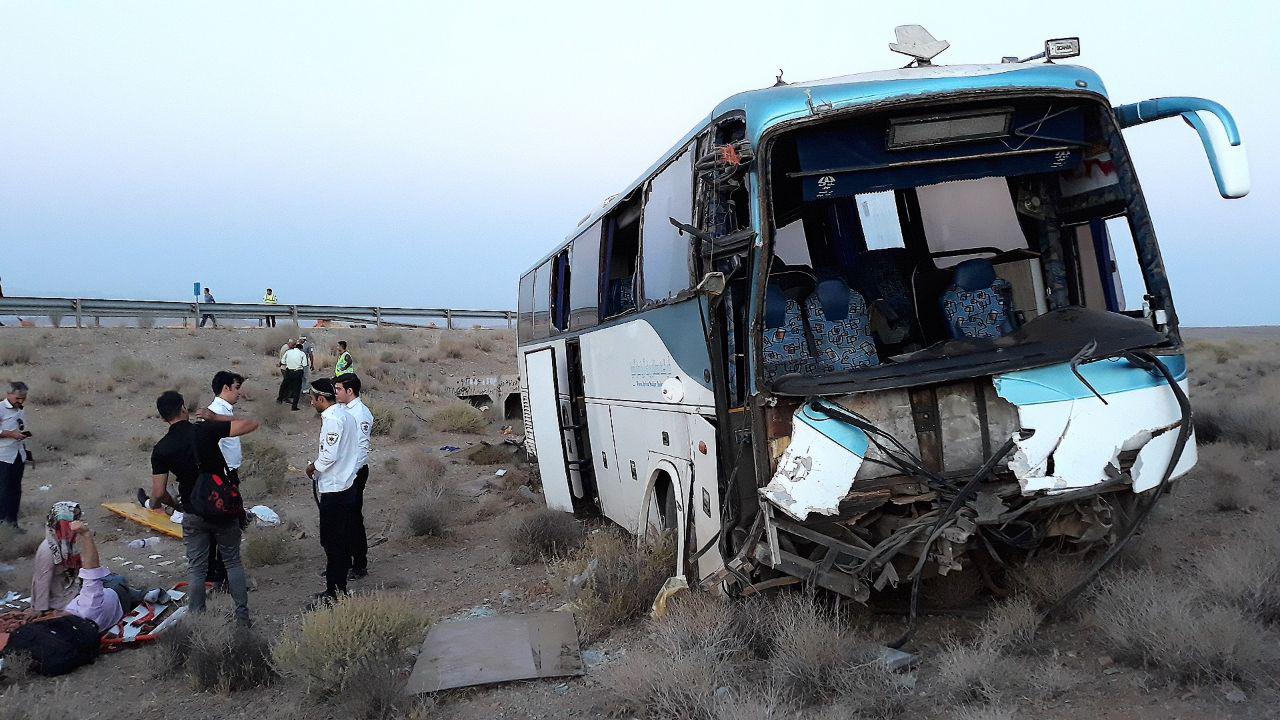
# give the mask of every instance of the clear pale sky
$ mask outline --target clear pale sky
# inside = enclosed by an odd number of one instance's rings
[[[791,81],[901,66],[905,59],[887,51],[894,25],[919,22],[952,45],[939,62],[986,62],[1040,51],[1045,38],[1080,35],[1083,64],[1101,73],[1115,104],[1164,95],[1198,95],[1221,101],[1235,113],[1250,153],[1254,192],[1242,201],[1220,199],[1194,131],[1175,119],[1127,131],[1185,325],[1280,324],[1276,293],[1277,144],[1277,12],[1270,3],[1218,3],[1218,9],[1179,10],[1174,2],[1037,4],[806,2],[495,3],[168,2],[1,1],[0,16],[0,272],[6,294],[185,299],[196,279],[212,287],[219,301],[255,301],[271,285],[284,302],[513,308],[518,275],[559,241],[591,207],[632,180],[726,95],[772,84],[779,66]]]

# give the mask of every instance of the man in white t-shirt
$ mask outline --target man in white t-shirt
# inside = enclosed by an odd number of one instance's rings
[[[284,368],[284,376],[276,402],[292,402],[292,410],[297,411],[302,387],[303,369],[307,362],[306,355],[294,344],[282,355],[282,364]]]
[[[360,398],[361,384],[360,378],[352,372],[334,378],[333,382],[337,401],[343,405],[356,421],[359,432],[358,453],[356,463],[358,470],[355,480],[357,495],[351,531],[350,546],[352,561],[350,579],[361,579],[368,575],[367,538],[362,510],[363,506],[364,491],[369,475],[368,459],[371,448],[371,434],[375,418]]]
[[[244,379],[241,375],[224,370],[216,373],[212,381],[212,388],[216,396],[208,406],[209,413],[201,413],[202,419],[224,422],[233,422],[235,410],[234,406],[239,400]],[[239,485],[238,469],[244,461],[240,437],[227,437],[219,440],[218,444],[223,456],[227,473],[227,479]]]

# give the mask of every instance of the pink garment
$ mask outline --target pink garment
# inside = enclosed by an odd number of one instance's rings
[[[85,619],[91,620],[97,624],[101,632],[105,632],[119,623],[123,617],[123,611],[118,596],[114,591],[104,588],[102,580],[111,574],[109,569],[105,567],[83,568],[78,573],[83,582],[80,592],[65,608],[66,612]]]
[[[31,591],[32,601],[32,610],[41,611],[63,608],[79,593],[81,583],[74,573],[67,573],[64,566],[56,563],[55,555],[48,542],[42,542],[35,554]]]

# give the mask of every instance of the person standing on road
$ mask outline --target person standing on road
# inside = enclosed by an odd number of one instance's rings
[[[351,355],[347,350],[347,342],[339,340],[337,344],[337,360],[335,364],[335,377],[341,375],[355,372],[354,361]]]
[[[32,435],[25,427],[25,404],[29,388],[24,382],[14,381],[9,383],[9,388],[4,400],[0,402],[0,524],[6,524],[22,532],[17,523],[21,497],[21,483],[25,467],[32,459],[24,441]]]
[[[371,450],[371,436],[374,420],[372,413],[360,398],[361,382],[358,376],[349,373],[337,377],[333,380],[337,402],[341,402],[356,421],[359,433],[358,451],[356,465],[358,469],[355,479],[356,499],[351,530],[351,564],[350,579],[361,579],[368,575],[367,538],[363,515],[364,492],[369,476],[368,458]]]
[[[278,305],[278,299],[271,288],[267,288],[262,302],[267,305]],[[265,316],[265,323],[267,327],[276,327],[275,315],[269,314]]]
[[[188,568],[189,610],[194,613],[204,612],[206,603],[205,583],[212,551],[215,547],[226,567],[228,587],[234,603],[236,620],[243,625],[249,624],[246,578],[240,554],[242,527],[239,520],[210,521],[191,512],[191,495],[201,474],[208,473],[226,477],[225,462],[218,443],[222,438],[242,436],[257,429],[259,424],[252,420],[190,422],[184,398],[177,391],[166,391],[155,401],[159,415],[170,427],[166,435],[154,446],[151,459],[153,500],[183,512],[182,525]],[[177,479],[179,498],[173,498],[166,487],[169,473]]]
[[[212,321],[214,329],[218,327],[216,319],[211,313],[206,311],[202,314],[199,327],[204,328],[206,321]],[[202,302],[209,305],[216,304],[216,301],[212,295],[210,288],[204,288]]]
[[[306,335],[300,335],[298,341],[298,348],[305,354],[307,361],[303,368],[302,392],[306,393],[310,393],[310,382],[315,369],[314,360],[314,346],[307,337]]]
[[[312,382],[311,403],[322,419],[316,459],[307,466],[306,473],[313,482],[313,490],[319,510],[320,541],[326,556],[326,590],[313,599],[316,604],[336,599],[340,595],[347,595],[347,582],[352,556],[350,541],[357,499],[355,479],[358,472],[359,442],[359,428],[357,422],[337,399],[333,379],[322,378]]]
[[[296,343],[291,343],[289,348],[281,359],[284,366],[284,375],[276,403],[287,402],[292,402],[292,410],[297,411],[301,392],[301,385],[303,374],[303,368],[306,363],[306,356],[301,350],[297,348]]]

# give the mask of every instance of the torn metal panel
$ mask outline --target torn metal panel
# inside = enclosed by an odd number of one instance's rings
[[[1008,465],[1019,481],[1024,494],[1044,491],[1057,492],[1092,486],[1120,473],[1120,453],[1137,451],[1137,460],[1132,470],[1134,492],[1141,492],[1157,485],[1172,454],[1181,413],[1176,396],[1160,376],[1137,367],[1122,358],[1113,358],[1082,365],[1079,370],[1102,397],[1100,398],[1074,375],[1066,364],[995,376],[995,387],[998,395],[1016,406],[1021,428],[1035,433],[1014,440],[1017,447]],[[1194,443],[1189,443],[1172,477],[1180,476],[1192,467],[1195,461]],[[1185,363],[1178,357],[1165,360],[1186,391]]]
[[[804,520],[812,513],[834,515],[838,513],[840,502],[849,492],[869,445],[868,437],[862,430],[824,413],[808,403],[795,412],[791,440],[778,463],[778,468],[770,483],[759,491],[762,496],[792,518]]]
[[[438,624],[432,627],[425,640],[404,691],[407,696],[447,689],[515,680],[579,675],[583,672],[575,623],[571,612],[546,612],[523,615],[500,615]]]

